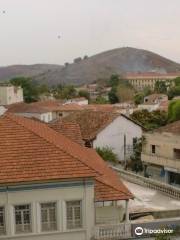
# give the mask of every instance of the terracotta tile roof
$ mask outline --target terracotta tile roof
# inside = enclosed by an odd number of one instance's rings
[[[86,110],[98,111],[107,112],[111,111],[111,112],[115,111],[117,111],[115,110],[119,108],[115,105],[109,104],[91,104],[83,106],[83,109]]]
[[[115,119],[120,115],[115,113],[109,112],[83,111],[80,112],[78,112],[71,114],[64,118],[65,121],[68,121],[78,123],[80,127],[82,136],[84,140],[91,140],[95,138],[97,134]]]
[[[116,173],[111,169],[107,165],[94,150],[83,147],[66,137],[50,128],[46,124],[30,119],[9,114],[6,114],[2,117],[0,117],[0,136],[1,134],[0,143],[0,184],[32,182],[47,181],[65,179],[83,178],[92,177],[96,179],[95,190],[96,201],[103,201],[111,199],[112,194],[112,200],[118,200],[129,199],[133,197],[132,195],[120,180]]]
[[[49,110],[50,111],[78,111],[83,110],[83,107],[79,105],[76,103],[72,103],[66,104],[62,101],[56,100],[52,100],[50,101],[45,101],[33,103],[34,106],[40,106],[45,108]]]
[[[71,139],[73,141],[83,146],[84,146],[84,141],[83,141],[80,128],[78,124],[70,122],[67,122],[60,119],[53,121],[49,123],[48,124],[49,127]]]
[[[180,120],[179,120],[177,121],[176,121],[172,123],[166,125],[155,130],[154,132],[159,132],[161,133],[166,132],[171,133],[176,135],[180,135]]]
[[[46,113],[50,111],[46,108],[42,106],[37,105],[33,103],[29,104],[23,102],[23,103],[12,104],[8,106],[7,106],[9,114],[10,113],[37,113],[41,114],[42,113]]]

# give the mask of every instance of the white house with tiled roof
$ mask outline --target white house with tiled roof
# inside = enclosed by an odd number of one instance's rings
[[[114,153],[116,153],[120,161],[128,160],[133,151],[133,141],[137,138],[142,138],[142,126],[132,120],[125,115],[117,113],[110,112],[96,111],[82,111],[70,115],[64,118],[64,122],[65,121],[75,122],[79,124],[81,131],[82,137],[85,142],[86,146],[94,148],[99,147],[101,148],[106,147],[110,147]]]
[[[107,237],[113,234],[122,238],[131,234],[130,227],[128,223],[121,223],[124,218],[128,222],[128,201],[134,197],[121,181],[116,173],[111,169],[106,164],[93,149],[88,149],[73,141],[59,132],[50,128],[46,124],[26,118],[10,114],[6,114],[0,118],[0,215],[0,239],[42,240],[79,240],[102,239],[105,227]]]

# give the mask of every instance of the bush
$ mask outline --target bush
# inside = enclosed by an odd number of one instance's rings
[[[108,147],[101,147],[103,148],[97,147],[96,150],[99,155],[106,161],[113,162],[111,163],[116,163],[118,162],[118,158],[116,154],[113,152],[112,148]]]
[[[168,111],[168,118],[170,122],[171,122],[175,121],[180,120],[180,100],[175,100],[177,101],[172,101],[169,106]]]

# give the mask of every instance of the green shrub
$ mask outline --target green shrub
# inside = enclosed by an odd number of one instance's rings
[[[118,162],[118,158],[116,154],[113,152],[112,148],[108,147],[101,147],[103,148],[97,147],[96,150],[99,155],[106,161],[113,162],[111,163],[116,163]]]

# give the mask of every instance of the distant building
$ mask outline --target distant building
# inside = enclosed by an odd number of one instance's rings
[[[84,97],[78,97],[80,98],[76,98],[68,99],[69,100],[65,101],[65,104],[69,104],[73,103],[77,104],[81,106],[86,105],[88,105],[88,99],[87,99]]]
[[[125,75],[124,74],[124,79],[128,80],[129,83],[137,90],[142,90],[147,87],[151,89],[152,90],[154,90],[155,84],[158,81],[164,81],[168,84],[174,79],[179,76],[180,76],[180,74],[179,72],[171,73],[163,73],[151,72],[147,72],[145,73],[129,73]]]
[[[16,103],[23,102],[23,90],[22,88],[18,86],[14,86],[10,84],[0,84],[0,105],[8,105]]]
[[[144,134],[145,140],[144,145],[143,143],[142,160],[145,167],[145,171],[146,175],[150,175],[151,178],[166,182],[166,183],[180,186],[180,120],[175,122],[167,125],[156,130],[152,132],[148,132]]]
[[[8,112],[11,113],[29,118],[35,118],[39,120],[47,123],[53,120],[53,112],[48,109],[44,107],[33,103],[29,104],[25,103],[21,103],[17,104],[13,104],[8,106]]]
[[[144,99],[144,103],[143,104],[139,104],[138,107],[139,110],[148,110],[149,112],[154,111],[159,109],[160,110],[167,110],[168,104],[168,96],[164,94],[152,94],[148,96],[147,95]]]

